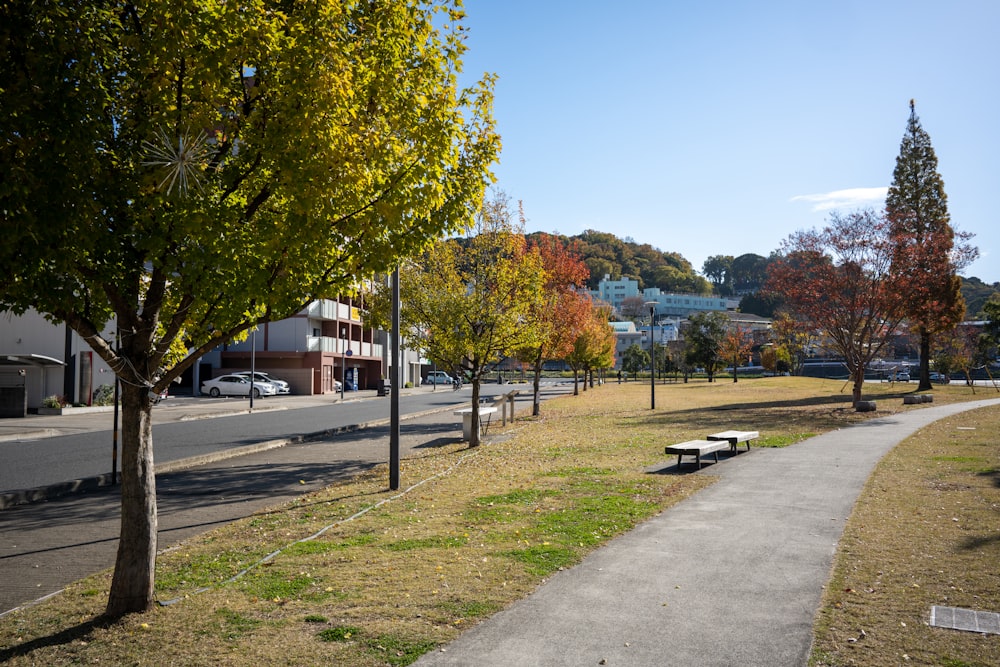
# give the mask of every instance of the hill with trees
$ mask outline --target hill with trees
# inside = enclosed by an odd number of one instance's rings
[[[740,311],[771,318],[780,303],[773,295],[761,295],[761,289],[776,253],[766,257],[752,253],[736,256],[719,254],[709,257],[698,272],[679,252],[664,251],[649,244],[639,244],[629,237],[620,238],[611,233],[589,230],[575,236],[551,235],[559,239],[583,260],[591,273],[585,286],[594,291],[606,274],[615,280],[624,278],[637,280],[640,290],[656,286],[664,292],[669,292],[742,297]],[[966,319],[983,319],[983,307],[992,295],[1000,295],[1000,283],[988,284],[976,277],[962,278],[962,292],[967,306]],[[534,231],[526,237],[536,242],[548,234]]]

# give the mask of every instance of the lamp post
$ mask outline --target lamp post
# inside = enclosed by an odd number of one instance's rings
[[[341,326],[342,363],[342,371],[341,394],[341,401],[344,402],[344,393],[347,380],[346,373],[346,347],[347,343],[346,338],[346,328]]]
[[[650,347],[651,369],[651,409],[655,409],[655,359],[654,336],[654,329],[655,307],[658,303],[654,301],[651,301],[644,304],[650,308]]]

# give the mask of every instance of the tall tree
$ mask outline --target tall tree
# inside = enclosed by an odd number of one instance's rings
[[[479,446],[478,407],[482,379],[503,358],[538,342],[539,330],[535,318],[540,309],[546,275],[539,252],[528,248],[524,235],[514,222],[508,197],[501,192],[496,192],[484,202],[476,218],[471,237],[464,242],[454,239],[444,240],[431,247],[419,264],[411,263],[401,271],[402,321],[410,331],[423,333],[426,355],[443,367],[452,369],[468,377],[472,385],[472,447]]]
[[[968,244],[969,235],[955,233],[951,227],[943,181],[938,171],[938,162],[928,133],[923,129],[915,112],[915,103],[911,99],[909,116],[886,201],[886,208],[895,245],[894,270],[904,276],[909,296],[908,317],[919,336],[920,364],[919,390],[931,389],[929,367],[932,335],[951,330],[961,322],[965,313],[961,278],[956,274],[978,256],[978,251]]]
[[[783,244],[783,255],[771,263],[765,290],[779,294],[794,317],[821,332],[822,338],[818,344],[843,359],[853,383],[854,402],[861,401],[865,367],[879,356],[906,315],[905,287],[892,269],[894,250],[889,224],[884,217],[869,209],[846,215],[834,214],[825,229],[801,231],[790,236]]]
[[[711,282],[716,293],[723,296],[729,296],[732,292],[732,265],[735,257],[728,255],[717,255],[708,257],[703,264],[702,273]]]
[[[538,335],[533,344],[519,351],[518,357],[531,365],[533,373],[533,416],[539,416],[541,400],[540,387],[542,367],[545,360],[562,360],[571,353],[573,343],[587,319],[591,307],[590,298],[581,291],[589,275],[588,269],[574,250],[558,236],[546,234],[532,236],[529,246],[538,250],[545,272],[546,279],[538,305],[539,309],[531,318],[538,330]],[[519,204],[521,227],[526,223],[522,208]]]
[[[467,90],[457,87],[465,29],[459,0],[372,2],[250,0],[241,3],[108,0],[101,2],[11,0],[0,5],[0,220],[5,236],[0,248],[0,309],[35,309],[73,328],[115,370],[123,385],[121,538],[106,610],[109,618],[144,610],[152,605],[157,526],[151,414],[152,399],[207,351],[265,321],[294,315],[313,299],[352,291],[357,279],[387,270],[468,219],[478,206],[500,143],[492,127],[490,78]],[[100,337],[110,321],[122,332],[119,343]]]

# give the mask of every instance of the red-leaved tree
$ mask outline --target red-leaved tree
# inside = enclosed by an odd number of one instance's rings
[[[592,305],[589,297],[580,292],[589,276],[589,270],[579,255],[556,235],[540,234],[533,243],[541,257],[546,276],[542,300],[534,320],[540,334],[535,344],[518,352],[518,358],[530,365],[533,371],[533,416],[540,415],[540,380],[543,363],[547,360],[563,360],[573,352],[573,345],[589,318]],[[522,226],[526,222],[521,208]]]
[[[906,289],[892,269],[894,247],[889,224],[884,216],[869,209],[844,215],[834,213],[825,229],[796,232],[783,243],[781,256],[770,266],[766,290],[781,297],[795,316],[812,324],[824,336],[818,344],[843,359],[853,383],[853,400],[861,401],[865,366],[878,357],[906,315]]]

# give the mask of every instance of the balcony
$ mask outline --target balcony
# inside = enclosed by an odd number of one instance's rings
[[[347,350],[351,351],[352,356],[381,358],[383,353],[383,345],[354,341],[346,341],[339,338],[307,336],[307,351],[338,354],[344,354]]]

